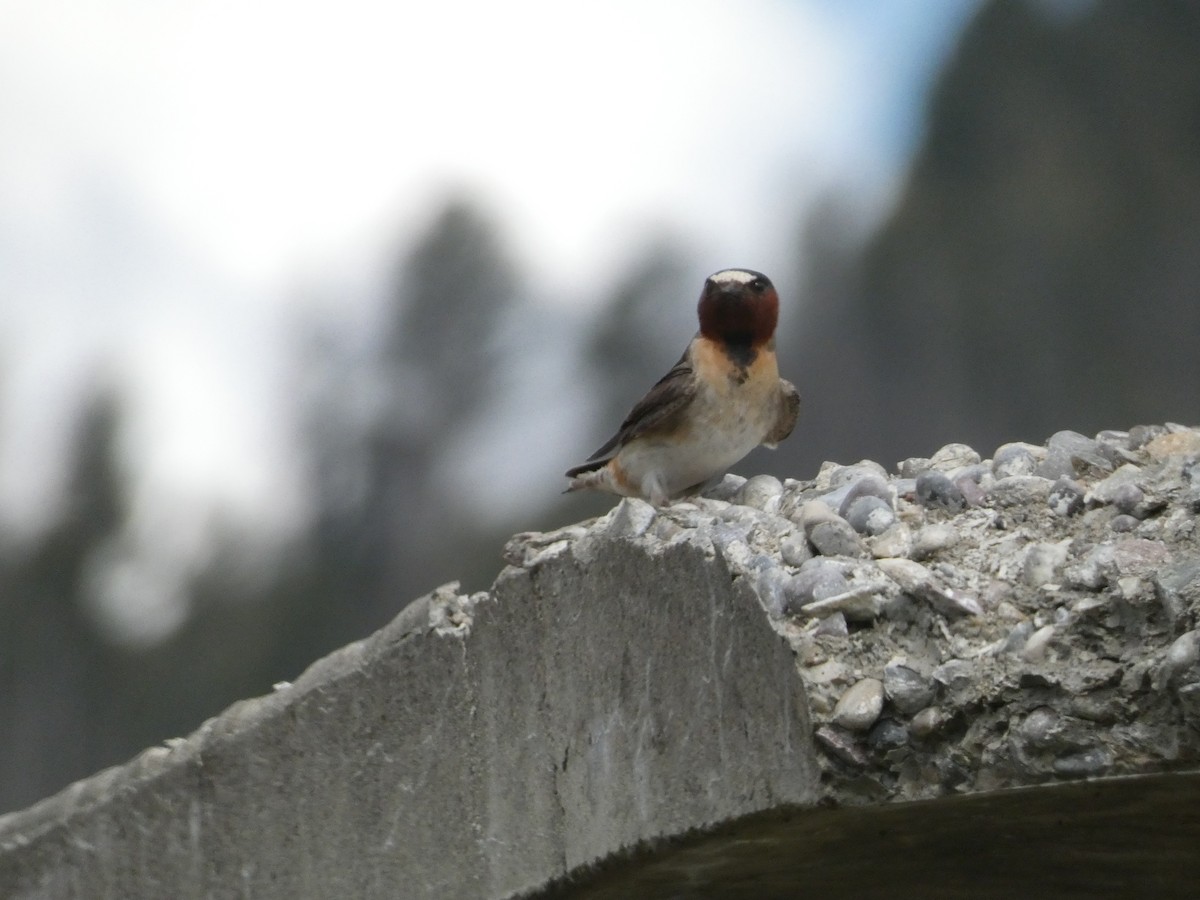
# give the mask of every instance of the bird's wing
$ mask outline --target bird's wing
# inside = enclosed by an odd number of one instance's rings
[[[625,444],[635,438],[661,428],[669,427],[690,403],[696,394],[694,370],[687,350],[665,376],[659,380],[628,414],[617,433],[589,457],[588,463],[609,459]],[[586,464],[587,469],[596,467]]]
[[[800,396],[796,388],[788,381],[781,378],[780,383],[778,414],[774,426],[763,441],[763,445],[773,449],[781,442],[788,437],[794,428],[798,418],[801,402]]]

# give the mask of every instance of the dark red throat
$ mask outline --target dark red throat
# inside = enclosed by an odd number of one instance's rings
[[[733,281],[715,282],[711,279],[706,283],[699,302],[698,310],[701,335],[727,345],[756,348],[770,341],[774,334],[778,320],[779,302],[777,292],[764,275],[746,283]]]

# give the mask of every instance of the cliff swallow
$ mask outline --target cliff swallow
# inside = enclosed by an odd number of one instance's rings
[[[777,292],[767,277],[751,270],[729,269],[712,274],[705,282],[698,306],[699,330],[676,365],[633,407],[616,434],[585,462],[565,472],[571,480],[567,491],[590,489],[645,499],[657,507],[699,489],[761,444],[773,448],[791,433],[798,417],[800,398],[793,384],[779,377],[774,340],[779,304]]]

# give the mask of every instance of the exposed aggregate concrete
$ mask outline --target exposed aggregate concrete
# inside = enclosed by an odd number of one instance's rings
[[[734,576],[752,583],[775,628],[790,640],[808,694],[827,802],[866,802],[923,798],[1064,779],[1147,772],[1193,764],[1200,758],[1200,554],[1195,526],[1200,507],[1200,430],[1171,424],[1096,435],[1058,432],[1043,445],[1006,443],[986,459],[965,444],[948,444],[928,458],[903,460],[891,475],[879,463],[827,464],[809,481],[729,477],[704,496],[657,510],[638,500],[625,499],[606,517],[550,535],[521,535],[508,548],[514,562],[535,566],[540,555],[568,551],[586,560],[590,543],[615,538],[642,543],[652,554],[681,541],[722,557]]]

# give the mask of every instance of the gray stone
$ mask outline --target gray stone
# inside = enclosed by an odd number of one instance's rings
[[[815,635],[820,635],[838,637],[846,637],[849,633],[846,616],[842,612],[838,611],[827,616],[820,621],[814,632]]]
[[[1058,478],[1050,488],[1047,498],[1047,504],[1055,514],[1063,517],[1076,515],[1084,509],[1085,503],[1085,492],[1083,487],[1074,479],[1064,475]]]
[[[986,498],[986,487],[990,487],[993,480],[990,476],[982,479],[977,479],[970,473],[958,475],[953,479],[954,483],[960,490],[967,505],[971,507],[982,506]]]
[[[1078,563],[1067,568],[1064,574],[1065,583],[1072,587],[1095,591],[1107,586],[1110,577],[1115,571],[1115,546],[1111,543],[1104,543],[1092,547]]]
[[[1118,450],[1127,452],[1136,449],[1132,444],[1130,432],[1110,429],[1099,432],[1095,437],[1098,442]]]
[[[1138,425],[1130,429],[1129,434],[1129,448],[1132,450],[1137,450],[1142,448],[1155,438],[1167,433],[1165,426],[1159,425]]]
[[[928,679],[910,667],[900,664],[889,664],[885,667],[883,682],[886,697],[898,711],[906,715],[912,715],[931,704],[935,695],[933,686]]]
[[[967,445],[960,443],[952,443],[944,446],[935,452],[930,458],[929,468],[943,472],[949,472],[980,463],[981,459],[980,454]]]
[[[902,479],[915,479],[918,474],[931,468],[931,459],[923,457],[913,457],[901,461],[897,463],[896,468],[898,473]]]
[[[1123,514],[1113,517],[1110,521],[1110,527],[1112,531],[1119,533],[1128,533],[1136,530],[1141,521],[1131,515]]]
[[[1082,751],[1065,755],[1054,760],[1052,767],[1056,775],[1068,778],[1091,778],[1102,774],[1112,767],[1112,756],[1105,748],[1095,747]]]
[[[910,733],[915,737],[922,740],[930,738],[942,730],[948,719],[945,713],[938,707],[931,706],[918,712],[913,717],[910,723]]]
[[[876,586],[868,584],[854,586],[843,593],[814,601],[800,608],[799,614],[811,618],[823,618],[836,613],[841,614],[846,620],[856,622],[870,622],[879,616],[881,608],[880,595]]]
[[[876,561],[881,571],[896,583],[902,591],[916,598],[924,600],[944,615],[953,618],[969,615],[978,615],[982,613],[977,601],[942,584],[926,567],[912,560],[889,558]]]
[[[1049,624],[1038,629],[1031,634],[1020,651],[1022,658],[1031,661],[1041,661],[1046,655],[1048,646],[1055,634],[1055,625]]]
[[[1029,750],[1056,752],[1075,749],[1075,743],[1068,735],[1068,731],[1061,715],[1051,708],[1043,706],[1035,709],[1026,717],[1017,730]]]
[[[933,470],[920,473],[916,478],[916,495],[921,504],[929,508],[940,509],[952,512],[962,511],[967,504],[960,488],[944,473]]]
[[[1030,444],[1018,443],[1008,443],[998,448],[993,455],[992,466],[992,471],[995,478],[1000,479],[1016,475],[1033,475],[1040,460],[1045,457],[1045,449]]]
[[[893,499],[892,490],[885,477],[872,473],[868,473],[847,485],[847,490],[838,508],[838,512],[843,518],[847,517],[850,508],[854,502],[863,498],[873,498],[883,501],[890,509]]]
[[[806,533],[818,524],[825,522],[836,521],[840,519],[836,512],[826,503],[820,500],[809,500],[802,505],[792,519],[804,529]]]
[[[843,694],[833,712],[832,721],[837,725],[851,732],[863,732],[871,728],[878,719],[882,711],[884,699],[884,690],[882,682],[874,678],[867,678],[857,682]]]
[[[846,520],[838,518],[834,520],[819,522],[807,531],[808,539],[816,552],[824,556],[853,557],[866,557],[870,554],[862,540]]]
[[[813,557],[812,549],[806,538],[799,534],[791,533],[780,542],[780,551],[782,559],[787,565],[798,568]]]
[[[815,732],[814,737],[818,747],[844,764],[854,768],[865,768],[869,763],[866,755],[856,739],[849,733],[842,729],[832,726],[821,726]]]
[[[815,559],[802,566],[800,572],[790,579],[785,590],[785,612],[791,614],[816,601],[843,594],[850,590],[850,585],[842,569],[835,565],[829,565],[826,560]]]
[[[969,687],[975,676],[975,668],[970,661],[960,659],[951,659],[935,668],[932,673],[932,679],[952,691],[961,691]]]
[[[1145,518],[1151,510],[1146,504],[1146,498],[1144,493],[1136,484],[1124,484],[1117,488],[1113,496],[1112,503],[1121,513],[1133,516],[1140,519]]]
[[[1075,474],[1094,473],[1108,473],[1115,469],[1116,457],[1111,447],[1073,431],[1060,431],[1053,435],[1047,442],[1048,457],[1057,453],[1065,455],[1069,460]]]
[[[1111,474],[1093,484],[1087,494],[1087,503],[1092,504],[1108,504],[1113,503],[1117,492],[1120,488],[1136,484],[1142,474],[1141,467],[1130,463],[1126,463],[1118,468]]]
[[[609,515],[608,535],[613,538],[632,538],[639,537],[646,532],[653,522],[657,514],[655,508],[645,501],[635,498],[623,498]]]
[[[1186,673],[1191,672],[1200,660],[1200,631],[1193,630],[1185,633],[1176,639],[1168,649],[1160,665],[1157,682],[1160,689],[1176,682]]]
[[[735,502],[739,496],[743,485],[748,481],[745,477],[730,473],[726,473],[720,481],[702,491],[702,497],[728,502]]]
[[[1189,608],[1200,607],[1200,556],[1175,560],[1159,568],[1153,575],[1153,582],[1159,599],[1172,622],[1179,621],[1185,617]]]
[[[1007,636],[997,649],[1001,653],[1019,653],[1025,646],[1035,629],[1034,623],[1030,620],[1023,620],[1013,627]]]
[[[775,513],[779,512],[783,490],[783,486],[779,479],[769,475],[756,475],[747,480],[742,486],[736,497],[736,502],[768,512]]]
[[[1025,476],[1015,475],[996,480],[987,491],[986,498],[991,505],[1002,508],[1022,506],[1030,507],[1045,503],[1048,498],[1053,484],[1051,480],[1035,475]]]
[[[1051,448],[1035,468],[1034,474],[1050,481],[1066,478],[1073,478],[1079,474],[1073,461],[1067,452],[1059,448]]]
[[[849,506],[845,516],[847,522],[858,533],[868,535],[879,535],[895,524],[896,518],[891,505],[885,500],[875,496],[859,496]]]
[[[879,720],[871,729],[867,737],[867,745],[874,751],[884,753],[907,745],[909,741],[909,729],[901,723],[889,718]]]

